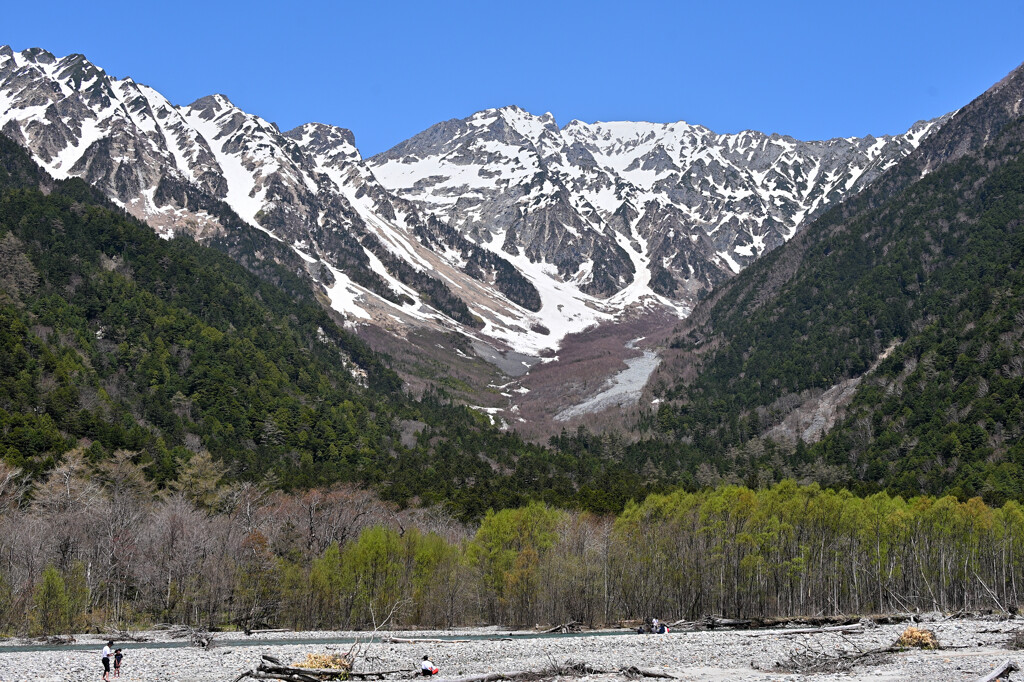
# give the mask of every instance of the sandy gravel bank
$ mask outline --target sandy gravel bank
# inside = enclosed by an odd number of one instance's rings
[[[1003,648],[1011,632],[1024,627],[1024,621],[950,621],[925,625],[935,631],[945,650],[900,652],[881,664],[834,675],[798,675],[775,672],[774,663],[806,649],[825,652],[876,648],[892,644],[905,625],[881,626],[854,633],[825,633],[809,635],[755,634],[751,632],[706,632],[657,635],[588,636],[505,641],[450,642],[437,644],[371,644],[357,666],[358,671],[414,667],[423,654],[429,654],[445,677],[484,672],[545,668],[553,662],[581,661],[602,669],[616,669],[630,665],[667,672],[686,682],[698,680],[742,682],[796,680],[815,682],[821,680],[963,682],[975,680],[1007,658],[1024,661],[1024,653]],[[126,682],[230,682],[242,671],[255,667],[261,654],[269,654],[285,661],[295,661],[312,651],[345,652],[350,645],[302,643],[307,638],[348,637],[359,632],[260,634],[255,646],[217,645],[208,650],[192,648],[156,648],[145,643],[122,645],[126,653],[122,678]],[[0,681],[39,681],[100,680],[101,670],[98,639],[79,637],[78,642],[97,641],[95,651],[18,652],[0,647]],[[439,634],[419,632],[401,635],[422,638]],[[286,644],[267,641],[271,638],[294,640]],[[611,681],[619,675],[589,677]]]

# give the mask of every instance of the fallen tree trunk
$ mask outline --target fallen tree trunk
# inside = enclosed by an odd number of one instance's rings
[[[736,619],[724,618],[713,616],[708,616],[700,621],[709,629],[722,628],[749,628],[754,622],[746,619]]]
[[[344,677],[351,674],[351,670],[340,668],[307,668],[283,665],[278,659],[268,655],[264,655],[259,665],[256,669],[241,673],[233,682],[238,682],[246,677],[259,680],[280,680],[284,682],[317,682]]]
[[[513,672],[499,672],[448,678],[435,679],[434,682],[495,682],[498,680],[513,680],[518,678],[537,675],[538,671],[515,671]]]
[[[976,682],[993,682],[1004,675],[1019,669],[1016,663],[1008,659],[1004,663],[987,675],[978,679]]]
[[[581,624],[577,621],[573,620],[540,632],[539,634],[550,634],[558,632],[568,633],[571,629],[575,631],[579,631]]]
[[[364,679],[383,679],[384,676],[402,673],[414,673],[418,672],[417,670],[411,668],[407,669],[398,669],[381,671],[359,672],[349,672],[348,676],[353,678]]]
[[[233,682],[238,682],[248,677],[257,680],[283,680],[283,682],[323,682],[323,678],[314,677],[311,675],[304,675],[297,673],[265,673],[259,670],[250,670],[235,678]],[[334,671],[336,676],[340,673]]]

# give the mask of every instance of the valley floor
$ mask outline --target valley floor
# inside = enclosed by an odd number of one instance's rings
[[[595,668],[613,670],[628,666],[668,673],[683,681],[741,682],[846,680],[850,681],[925,680],[932,682],[973,682],[1007,659],[1024,661],[1024,652],[1006,650],[1005,643],[1013,633],[1024,627],[1024,619],[1007,621],[952,620],[921,625],[933,630],[944,649],[936,651],[909,650],[871,666],[859,666],[847,673],[810,675],[776,672],[775,663],[799,652],[833,653],[886,647],[894,642],[906,625],[879,626],[855,632],[786,635],[783,631],[676,632],[666,635],[581,636],[437,643],[370,644],[357,664],[356,671],[414,668],[426,653],[441,670],[435,682],[444,678],[498,671],[538,670],[566,662],[584,662]],[[361,634],[348,632],[255,635],[243,644],[226,641],[243,635],[221,634],[222,642],[207,650],[192,648],[159,648],[150,643],[125,644],[124,682],[231,682],[242,672],[256,667],[262,654],[272,655],[284,662],[295,662],[311,652],[346,652],[350,644],[311,643],[311,639],[340,638]],[[78,644],[96,643],[91,650],[20,651],[0,645],[0,681],[37,681],[100,680],[100,638],[80,635]],[[454,633],[499,636],[508,632],[487,629]],[[626,679],[620,675],[600,675],[582,679],[603,682]],[[428,639],[441,633],[397,633],[393,635]]]

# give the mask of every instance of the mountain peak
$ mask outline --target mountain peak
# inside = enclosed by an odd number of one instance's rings
[[[341,147],[347,147],[344,151],[348,155],[354,152],[358,154],[356,147],[354,134],[351,130],[333,125],[316,122],[309,122],[281,134],[283,136],[296,141],[302,146],[307,147],[319,153],[335,150]]]
[[[224,110],[237,108],[226,95],[217,93],[202,97],[189,104],[187,108],[202,111],[206,111],[219,112]]]
[[[30,62],[44,64],[51,64],[56,61],[56,59],[53,54],[41,48],[35,47],[28,48],[20,53],[23,58]]]

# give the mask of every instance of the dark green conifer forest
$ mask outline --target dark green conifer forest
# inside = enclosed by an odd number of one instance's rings
[[[120,449],[132,451],[158,488],[170,484],[194,454],[206,450],[225,466],[230,480],[265,481],[286,490],[350,481],[375,488],[386,500],[445,505],[464,518],[480,517],[489,507],[515,506],[535,497],[569,507],[584,501],[597,508],[616,509],[643,487],[600,486],[598,482],[619,468],[592,455],[570,458],[492,428],[487,417],[432,393],[417,401],[407,396],[385,358],[339,327],[299,285],[288,291],[254,276],[219,252],[184,238],[162,241],[147,226],[123,215],[81,181],[49,182],[16,145],[4,140],[0,203],[0,248],[4,263],[0,309],[0,448],[3,460],[34,477],[46,474],[68,450],[84,446],[87,460],[98,464]],[[636,480],[622,471],[612,479]]]

